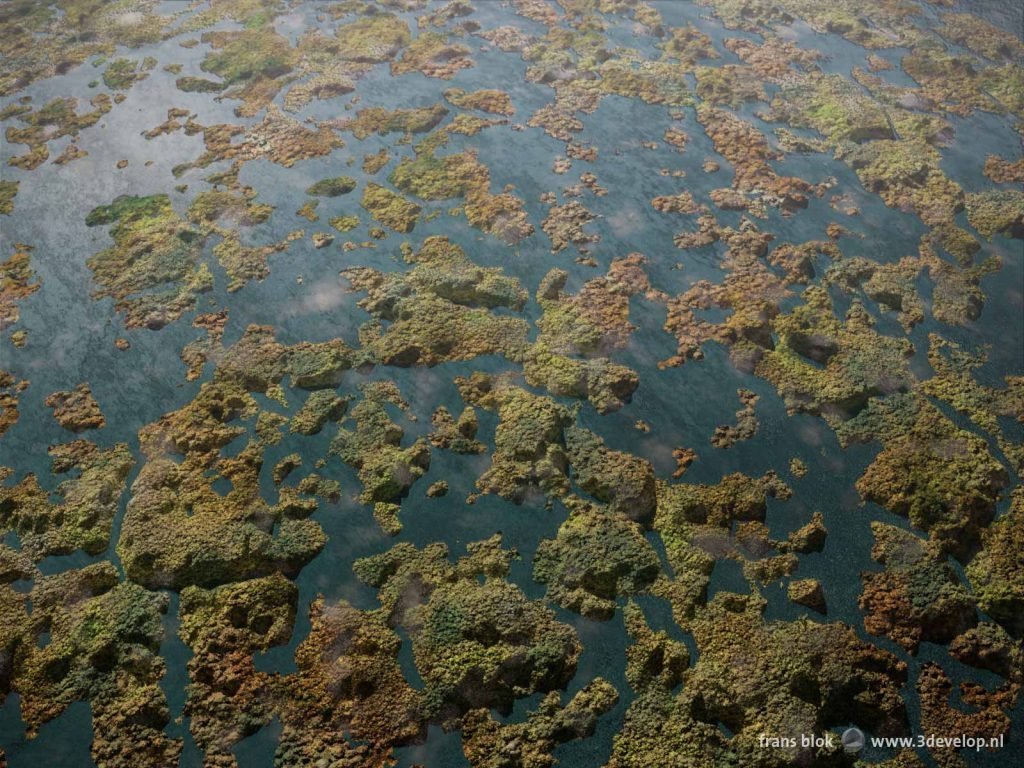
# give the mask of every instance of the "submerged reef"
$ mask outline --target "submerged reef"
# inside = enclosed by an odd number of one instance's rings
[[[0,7],[0,227],[0,767],[33,768],[41,760],[112,767],[306,768],[725,768],[962,768],[1012,762],[1019,749],[1024,659],[1024,311],[1022,306],[1024,13],[1016,4],[915,0],[512,0],[164,1],[13,0]],[[964,735],[1006,740],[989,752],[937,743],[846,754],[839,736],[853,725],[869,736]]]

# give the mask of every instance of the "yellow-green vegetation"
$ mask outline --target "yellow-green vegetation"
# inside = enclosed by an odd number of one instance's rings
[[[520,765],[545,765],[554,762],[552,752],[558,744],[590,736],[596,728],[598,718],[613,707],[619,698],[614,686],[601,678],[596,678],[563,705],[557,692],[548,693],[541,701],[537,709],[529,712],[524,723],[500,723],[485,707],[472,710],[462,719],[463,751],[472,766],[479,767],[507,764]]]
[[[19,322],[20,316],[19,304],[37,291],[41,286],[31,265],[31,247],[24,244],[15,244],[15,251],[10,258],[0,263],[0,332]]]
[[[79,101],[74,98],[56,98],[37,109],[30,109],[18,115],[18,119],[25,127],[8,126],[5,132],[7,143],[27,145],[28,150],[25,154],[9,156],[7,164],[28,171],[35,169],[49,158],[47,143],[68,136],[75,139],[79,132],[96,124],[102,116],[112,109],[112,101],[107,94],[99,94],[88,103],[93,109],[78,115]]]
[[[394,625],[404,628],[411,635],[415,665],[424,682],[422,703],[425,713],[443,724],[454,725],[469,710],[484,707],[510,713],[514,699],[563,687],[574,674],[581,644],[572,628],[555,620],[554,613],[541,602],[528,600],[519,588],[505,580],[515,552],[501,548],[500,534],[468,546],[468,554],[452,566],[445,545],[435,544],[419,550],[409,544],[398,544],[386,553],[357,561],[353,570],[361,580],[378,589],[382,607]]]
[[[835,316],[831,300],[826,292],[817,288],[808,288],[804,294],[806,301],[791,313],[778,317],[773,326],[780,339],[775,349],[765,352],[755,371],[775,386],[790,412],[807,412],[819,415],[834,425],[861,408],[871,400],[907,390],[915,382],[907,361],[914,349],[906,339],[883,335],[874,330],[874,319],[856,300],[841,321]]]
[[[220,449],[241,436],[244,428],[231,423],[254,415],[255,403],[238,384],[224,382],[204,385],[193,403],[144,428],[140,437],[146,459],[133,488],[117,549],[132,580],[155,587],[180,587],[190,584],[211,585],[278,570],[294,573],[320,550],[326,540],[318,524],[307,519],[317,504],[289,504],[283,494],[279,504],[270,506],[259,492],[258,479],[262,461],[262,446],[251,442],[235,456],[221,456]],[[230,480],[231,490],[222,496],[214,487],[219,477]]]
[[[939,33],[950,41],[968,48],[993,61],[1012,60],[1024,55],[1024,44],[1009,30],[1000,28],[980,17],[967,13],[943,13],[941,17],[942,25],[939,29]]]
[[[19,694],[21,717],[31,738],[39,734],[40,727],[60,716],[75,702],[84,701],[90,705],[93,735],[91,754],[95,764],[126,768],[133,765],[172,765],[178,763],[182,742],[163,733],[171,717],[161,685],[166,666],[159,654],[164,635],[161,616],[167,609],[167,598],[134,584],[121,582],[113,564],[102,562],[48,576],[31,570],[22,576],[35,579],[29,592],[18,592],[8,582],[0,586],[0,604],[5,618],[0,633],[0,647],[9,661],[4,671],[4,695],[9,691]]]
[[[827,612],[827,606],[822,585],[817,579],[794,579],[787,585],[787,596],[792,602],[823,614]]]
[[[539,286],[536,298],[544,313],[537,322],[539,333],[524,362],[524,375],[528,383],[542,387],[557,395],[587,398],[599,412],[606,413],[619,409],[639,385],[639,378],[634,370],[609,361],[610,352],[625,346],[634,328],[629,322],[629,297],[651,290],[643,266],[646,260],[638,253],[612,262],[607,276],[588,281],[577,295],[568,295],[563,291],[569,273],[556,269],[548,273]]]
[[[444,90],[444,98],[455,106],[465,109],[471,109],[508,116],[514,115],[515,111],[508,94],[504,91],[493,89],[483,89],[471,92],[456,88]]]
[[[378,172],[391,161],[391,156],[387,149],[382,149],[379,152],[365,155],[362,162],[362,168],[365,173],[372,175]]]
[[[562,205],[552,205],[547,216],[541,225],[543,230],[551,240],[553,252],[557,253],[572,244],[582,251],[587,245],[598,241],[599,236],[585,233],[582,227],[596,219],[595,215],[578,201],[572,200]]]
[[[126,90],[130,88],[136,83],[147,78],[149,74],[145,64],[131,59],[120,58],[111,62],[103,72],[103,82],[109,88],[116,90]]]
[[[841,437],[848,440],[882,439],[883,449],[857,482],[857,489],[866,500],[875,502],[898,514],[908,517],[915,526],[929,532],[934,540],[941,543],[942,550],[963,556],[978,539],[979,534],[991,521],[1000,492],[1007,482],[1007,470],[990,454],[985,439],[958,427],[931,404],[918,397],[909,395],[874,401],[842,430]]]
[[[516,244],[533,233],[534,229],[528,220],[521,200],[508,192],[490,194],[490,173],[486,165],[479,162],[475,153],[467,151],[438,158],[434,153],[435,145],[447,142],[447,132],[437,132],[423,141],[417,148],[417,157],[403,159],[389,177],[389,181],[401,190],[426,200],[434,201],[455,198],[465,198],[464,212],[470,224],[498,237],[509,244]]]
[[[223,240],[213,248],[214,255],[231,279],[226,287],[230,293],[239,290],[250,280],[262,280],[269,274],[268,259],[272,254],[285,250],[289,242],[294,239],[293,235],[278,243],[265,246],[242,246],[238,232],[223,233]]]
[[[0,479],[0,703],[38,747],[0,746],[0,765],[24,763],[33,749],[89,763],[62,713],[83,701],[92,727],[91,762],[102,768],[175,767],[185,752],[211,768],[243,768],[254,748],[279,767],[377,768],[448,760],[450,746],[474,768],[552,768],[558,761],[616,768],[852,766],[836,737],[853,724],[875,737],[927,733],[1005,735],[1013,746],[1023,672],[1024,376],[1020,376],[1016,246],[1024,234],[1021,41],[962,3],[888,0],[699,0],[696,10],[642,0],[342,0],[326,3],[237,0],[170,4],[152,0],[13,0],[0,7],[0,118],[10,150],[0,196],[7,250],[0,262],[0,433],[5,441]],[[887,768],[968,768],[975,755],[940,747],[865,758]],[[833,737],[820,746],[764,744],[763,735]],[[288,232],[297,215],[318,226]]]
[[[236,167],[247,162],[264,158],[285,168],[290,168],[302,160],[325,157],[345,143],[328,127],[323,125],[309,129],[270,104],[262,121],[248,128],[235,124],[218,124],[205,127],[191,120],[185,129],[189,134],[202,133],[205,151],[195,160],[175,166],[172,170],[173,176],[178,177],[195,168],[204,168],[221,160],[236,160]],[[236,142],[232,138],[244,133],[243,138]]]
[[[360,110],[354,119],[347,120],[343,127],[359,139],[364,139],[373,134],[384,135],[395,133],[411,134],[428,132],[438,125],[448,114],[448,109],[439,103],[428,107],[402,108],[391,111],[384,108],[376,107]]]
[[[835,0],[827,4],[817,3],[810,0],[782,0],[776,3],[742,0],[705,0],[727,27],[755,31],[764,30],[777,23],[791,23],[798,18],[806,22],[817,32],[838,34],[852,42],[869,49],[889,48],[895,45],[907,45],[918,41],[923,32],[913,23],[914,9],[909,6],[891,3],[886,0]],[[875,23],[864,22],[869,18]]]
[[[202,192],[194,198],[188,209],[188,216],[191,221],[205,229],[216,231],[213,226],[219,223],[236,223],[242,226],[250,226],[265,222],[274,210],[271,206],[253,202],[256,192],[250,188],[245,188],[239,192],[217,189]]]
[[[237,31],[211,32],[203,36],[213,49],[201,63],[202,70],[220,77],[226,90],[224,97],[243,100],[243,104],[235,111],[241,116],[251,116],[269,103],[284,84],[287,77],[292,70],[296,52],[286,38],[276,33],[272,27],[256,27]]]
[[[1024,514],[1024,494],[1018,489],[1013,494],[1010,509],[1005,515],[991,525],[982,535],[983,548],[969,564],[967,572],[978,598],[979,607],[999,623],[1017,639],[1024,635],[1024,584],[1022,580],[1021,558],[1024,548],[1021,519]]]
[[[476,486],[481,492],[494,494],[519,505],[538,490],[543,495],[561,497],[569,492],[569,483],[566,475],[568,463],[562,432],[573,423],[573,414],[550,398],[539,396],[506,381],[475,372],[471,377],[455,379],[462,397],[467,403],[497,412],[499,420],[494,439],[495,446],[490,467],[477,479]]]
[[[970,353],[963,347],[933,333],[929,337],[928,360],[936,375],[921,383],[921,391],[928,396],[946,403],[969,418],[975,425],[995,438],[998,447],[1017,474],[1024,470],[1024,445],[1014,439],[1006,417],[1016,417],[1019,421],[1024,401],[1024,377],[1010,375],[1003,378],[1007,386],[1000,388],[988,386],[978,381],[978,372],[989,361],[985,353]]]
[[[965,201],[969,224],[985,237],[990,238],[1000,233],[1024,240],[1024,194],[1018,190],[992,190],[981,193],[967,194]]]
[[[739,441],[748,440],[754,437],[758,429],[759,425],[755,409],[759,396],[750,390],[740,389],[737,393],[743,407],[736,414],[736,425],[721,425],[717,427],[711,439],[712,445],[718,448],[727,448]]]
[[[0,370],[0,437],[19,420],[19,396],[29,385],[28,380],[20,380],[7,371]]]
[[[179,90],[190,93],[216,93],[225,89],[225,84],[204,78],[192,76],[185,76],[176,79],[176,86]]]
[[[202,243],[200,234],[176,214],[167,195],[160,194],[144,197],[119,197],[111,204],[93,209],[86,218],[86,226],[112,225],[110,232],[115,245],[92,256],[87,261],[98,287],[94,298],[113,298],[115,309],[123,314],[126,326],[158,329],[177,319],[184,312],[194,307],[197,295],[212,288],[213,278],[207,266],[199,261]]]
[[[220,344],[192,348],[190,359],[214,353],[218,364],[212,381],[204,384],[191,402],[141,429],[139,439],[145,462],[133,486],[117,549],[131,579],[155,587],[209,586],[279,571],[293,575],[321,550],[326,540],[319,524],[307,518],[317,509],[316,499],[290,488],[280,488],[277,504],[269,504],[261,494],[259,481],[266,441],[243,439],[264,412],[250,393],[273,393],[287,375],[293,386],[314,389],[336,386],[351,362],[351,352],[338,340],[316,344],[301,342],[288,348],[276,341],[270,328],[251,325],[239,341],[225,350]],[[270,411],[271,421],[281,426],[287,419]],[[230,489],[222,493],[219,481],[230,480]]]
[[[456,420],[448,409],[440,405],[433,413],[431,418],[432,430],[429,436],[431,444],[438,448],[450,450],[456,453],[474,454],[486,452],[487,446],[476,438],[479,426],[479,419],[474,408],[467,406]]]
[[[743,66],[727,65],[714,67],[699,66],[694,71],[697,82],[696,92],[703,102],[737,109],[746,101],[765,101],[767,97],[763,88],[763,82],[751,68]]]
[[[842,759],[838,739],[833,735],[833,748],[762,746],[759,740],[764,727],[772,730],[796,728],[821,733],[836,727],[845,728],[850,721],[878,733],[906,733],[906,712],[898,691],[907,679],[907,665],[892,654],[861,641],[852,629],[840,623],[823,624],[803,619],[793,622],[763,620],[764,600],[755,595],[720,594],[689,618],[676,610],[676,620],[693,634],[699,654],[693,667],[685,645],[649,628],[639,608],[630,605],[626,617],[632,643],[627,650],[627,677],[637,696],[626,712],[624,727],[615,739],[610,766],[632,768],[650,764],[677,765],[758,761],[761,765],[782,767],[816,753],[819,760]],[[855,698],[846,694],[851,684],[859,691]]]
[[[678,365],[689,359],[702,359],[702,345],[713,340],[730,347],[733,359],[745,368],[750,368],[760,357],[762,348],[771,348],[771,322],[779,313],[779,303],[790,294],[786,282],[766,266],[764,258],[773,236],[758,230],[748,219],[739,230],[722,226],[708,213],[698,218],[698,231],[678,234],[675,239],[677,247],[690,250],[721,242],[728,246],[720,265],[726,274],[722,283],[700,280],[676,298],[667,298],[667,315],[664,328],[677,339],[677,354],[662,362],[663,366]],[[730,310],[720,323],[709,322],[696,311],[711,308]],[[799,250],[815,255],[823,249],[816,244]],[[810,257],[805,252],[800,260]],[[798,260],[786,258],[784,262]]]
[[[421,152],[414,158],[405,158],[390,175],[389,181],[400,189],[427,200],[441,200],[459,197],[465,197],[472,188],[479,187],[482,179],[485,186],[489,175],[486,167],[480,164],[473,153],[461,153],[438,158],[431,153]]]
[[[350,193],[356,188],[357,184],[356,180],[347,176],[340,176],[319,180],[306,189],[306,194],[311,196],[322,197],[335,197]]]
[[[332,218],[329,222],[330,226],[342,233],[348,232],[356,228],[360,225],[360,221],[358,217],[353,215],[345,215]]]
[[[465,44],[449,42],[447,36],[431,31],[423,31],[406,47],[400,59],[392,62],[391,71],[393,75],[400,75],[411,72],[419,72],[427,76],[445,79],[450,79],[461,69],[473,66],[473,62],[469,57],[471,50]]]
[[[80,549],[93,556],[105,551],[109,545],[112,525],[128,474],[135,462],[127,445],[121,442],[110,448],[102,448],[83,439],[72,442],[51,446],[48,452],[52,460],[51,472],[68,478],[51,490],[41,486],[36,474],[29,474],[13,485],[0,487],[0,526],[18,533],[23,551],[36,560],[52,555],[68,554]],[[14,470],[0,467],[0,473],[6,479],[11,478]]]
[[[689,86],[679,66],[663,61],[645,61],[636,67],[627,59],[620,60],[610,59],[595,67],[600,79],[600,90],[605,93],[618,96],[637,99],[649,104],[676,106],[690,105],[693,101]]]
[[[406,681],[398,657],[403,641],[381,611],[359,611],[343,600],[332,605],[319,598],[310,605],[311,631],[295,651],[296,673],[285,680],[286,705],[281,715],[283,727],[276,758],[283,765],[313,763],[326,758],[340,763],[365,761],[385,762],[391,759],[393,747],[422,741],[425,728],[420,692]]]
[[[390,60],[409,43],[411,36],[407,23],[393,14],[385,13],[376,13],[356,20],[336,28],[335,35],[338,41],[338,53],[341,58],[361,62],[376,63]]]
[[[221,189],[204,191],[194,198],[188,210],[188,218],[198,226],[203,236],[218,235],[222,239],[213,249],[213,253],[230,278],[226,289],[231,292],[239,290],[250,280],[262,280],[269,274],[268,259],[270,255],[285,250],[290,242],[302,234],[291,234],[279,243],[261,246],[247,246],[242,244],[238,226],[250,227],[267,221],[273,210],[272,206],[255,202],[255,191],[247,187],[237,191]]]
[[[552,601],[591,619],[608,619],[614,614],[616,598],[644,591],[654,582],[660,571],[660,564],[656,553],[644,537],[642,527],[621,513],[614,513],[600,506],[576,500],[570,503],[570,516],[560,527],[556,538],[541,541],[534,559],[534,580],[548,585],[548,597]]]
[[[361,341],[373,360],[390,366],[433,365],[450,360],[468,360],[482,355],[501,354],[512,360],[520,360],[526,345],[527,325],[524,320],[489,311],[498,307],[521,310],[527,296],[517,280],[505,276],[500,268],[482,268],[470,261],[461,248],[442,237],[430,237],[417,253],[407,251],[406,260],[414,265],[408,273],[384,273],[366,267],[342,271],[354,290],[368,294],[358,304],[375,319],[360,329]]]
[[[653,520],[656,504],[656,482],[653,468],[649,461],[635,455],[607,448],[600,436],[589,430],[573,425],[565,430],[566,453],[573,470],[573,479],[579,488],[600,501],[608,503],[611,512],[625,515],[629,519],[647,525]]]
[[[319,214],[316,212],[319,205],[319,200],[308,200],[296,211],[296,215],[306,219],[311,222],[315,222],[319,220]]]
[[[332,391],[328,389],[314,391],[310,394],[303,405],[291,419],[289,427],[291,431],[306,435],[318,434],[328,421],[336,421],[342,417],[347,409],[348,399],[338,396]]]
[[[59,5],[47,5],[24,1],[15,3],[0,18],[0,39],[4,56],[10,63],[0,73],[0,96],[7,96],[39,80],[64,73],[96,56],[101,58],[114,54],[118,45],[133,48],[159,41],[173,20],[173,16],[155,13],[156,5],[150,0],[121,0],[112,4],[98,0],[63,0]]]
[[[14,208],[14,203],[18,190],[20,182],[16,181],[0,180],[0,215],[7,215],[13,212]]]
[[[901,324],[907,331],[925,319],[924,306],[915,284],[924,266],[921,260],[908,257],[896,263],[881,264],[864,258],[842,259],[833,264],[826,273],[826,280],[851,292],[862,288],[864,295],[877,302],[881,311],[891,310],[898,311]],[[937,317],[942,314],[942,302],[938,301],[939,308],[932,307]]]
[[[923,141],[909,139],[905,140],[881,140],[870,142],[851,151],[844,158],[855,171],[866,188],[878,194],[888,206],[900,209],[910,209],[917,213],[926,224],[937,225],[948,223],[963,206],[963,193],[960,187],[946,176],[939,167],[940,153],[936,148]]]
[[[189,681],[185,710],[190,719],[190,730],[197,744],[209,755],[233,759],[230,750],[235,742],[255,732],[273,717],[282,697],[277,676],[255,670],[253,654],[287,642],[293,629],[297,600],[297,588],[280,574],[209,589],[188,586],[181,592],[179,637],[193,651],[188,663]]]
[[[491,743],[480,721],[491,704],[506,710],[514,698],[560,686],[571,676],[579,649],[571,628],[557,623],[541,603],[527,601],[517,589],[504,581],[512,553],[501,549],[497,538],[469,545],[469,555],[450,565],[444,547],[432,546],[420,551],[406,544],[355,564],[360,577],[381,590],[383,609],[361,612],[343,600],[333,603],[317,597],[309,607],[311,630],[295,651],[296,672],[284,675],[257,670],[254,655],[286,643],[293,630],[297,606],[297,588],[278,574],[207,590],[191,587],[182,591],[180,637],[193,651],[186,709],[195,741],[208,755],[230,757],[233,745],[277,717],[283,724],[275,758],[283,764],[298,764],[325,757],[345,762],[389,759],[394,747],[421,741],[430,721],[457,728],[463,718],[478,731],[477,751]],[[532,749],[548,752],[555,743],[590,733],[596,717],[614,705],[616,693],[606,682],[597,679],[562,711],[554,694],[531,722],[540,741]],[[414,660],[428,687],[421,691],[407,683],[397,660],[402,641],[398,628],[413,636]],[[479,675],[496,691],[480,701]],[[405,590],[409,597],[396,606],[395,590]]]
[[[701,59],[720,59],[720,55],[715,49],[710,37],[695,27],[691,22],[684,27],[674,27],[669,30],[668,38],[659,44],[664,57],[674,59],[689,67],[693,67]]]
[[[861,143],[867,141],[893,138],[893,131],[885,110],[856,84],[838,75],[821,75],[804,77],[782,87],[772,101],[772,118],[786,123],[791,126],[813,128],[825,136],[831,147],[841,146],[843,142]]]
[[[940,44],[934,43],[916,46],[901,62],[905,72],[920,84],[922,93],[928,98],[951,112],[962,115],[970,114],[975,109],[1001,111],[1007,107],[1015,112],[1021,100],[1004,105],[985,92],[988,82],[1004,81],[1003,87],[1010,85],[1006,80],[1019,79],[1019,74],[1015,77],[1007,70],[991,80],[992,70],[979,71],[973,58],[948,54]]]
[[[664,542],[668,559],[677,575],[673,588],[674,599],[685,612],[702,601],[716,560],[721,558],[744,559],[741,553],[746,549],[745,539],[757,556],[747,564],[756,571],[748,573],[748,577],[757,575],[756,569],[771,567],[773,559],[780,564],[793,564],[792,551],[810,550],[821,536],[820,522],[811,529],[794,532],[788,541],[772,541],[758,524],[766,518],[768,498],[788,498],[792,492],[773,472],[756,479],[738,472],[725,476],[715,485],[668,484],[659,482],[657,486],[657,506],[653,526]],[[735,539],[731,534],[733,526],[737,526]]]
[[[430,450],[426,441],[420,438],[404,449],[401,444],[405,431],[389,417],[386,406],[390,404],[403,409],[409,408],[395,385],[389,382],[360,385],[362,396],[342,423],[331,444],[331,451],[357,470],[363,488],[360,498],[365,503],[397,501],[411,485],[430,468]]]
[[[946,644],[976,623],[975,601],[947,563],[934,542],[925,542],[910,532],[879,522],[872,522],[875,541],[871,556],[886,569],[862,574],[863,590],[859,603],[865,614],[865,627],[871,634],[887,636],[911,652],[916,651],[921,640]]]
[[[421,207],[409,201],[397,193],[377,184],[371,182],[366,185],[360,205],[377,221],[398,232],[407,233],[412,231],[417,221],[421,211]]]

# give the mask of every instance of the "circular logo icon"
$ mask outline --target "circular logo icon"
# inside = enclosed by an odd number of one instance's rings
[[[863,748],[865,744],[865,737],[862,731],[854,726],[844,731],[841,737],[841,741],[845,752],[852,754],[860,752]]]

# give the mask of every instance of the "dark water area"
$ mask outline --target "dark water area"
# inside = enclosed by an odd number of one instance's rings
[[[1024,8],[1020,3],[1003,0],[957,0],[953,5],[953,11],[977,15],[1000,29],[1015,35],[1024,41]]]

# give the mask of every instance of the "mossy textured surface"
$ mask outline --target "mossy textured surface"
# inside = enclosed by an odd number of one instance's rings
[[[1018,3],[941,0],[336,0],[212,0],[11,0],[0,5],[0,221],[0,768],[54,763],[112,768],[459,768],[1009,768],[1019,750],[1024,662],[1024,318],[1020,288],[1023,223],[1024,14]],[[967,736],[1005,739],[997,750],[956,749],[940,742],[846,754],[840,736],[854,725],[868,737]]]

